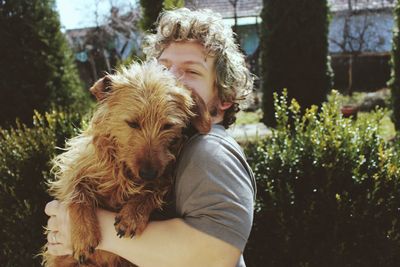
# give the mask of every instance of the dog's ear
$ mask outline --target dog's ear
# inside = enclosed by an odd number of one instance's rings
[[[110,77],[107,74],[106,76],[100,79],[96,82],[95,82],[93,86],[89,89],[92,94],[96,97],[97,101],[100,101],[106,98],[112,88],[111,87],[112,82]]]
[[[194,102],[194,104],[191,110],[195,115],[191,120],[192,125],[199,133],[204,134],[209,132],[211,128],[211,118],[207,107],[206,104],[199,94],[198,94],[193,90],[191,90],[191,96]]]

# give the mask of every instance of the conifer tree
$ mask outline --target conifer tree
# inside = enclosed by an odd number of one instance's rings
[[[400,132],[400,36],[399,32],[400,24],[400,1],[398,0],[396,3],[394,14],[395,16],[395,21],[393,38],[392,45],[393,43],[391,65],[392,69],[391,80],[389,83],[391,88],[392,98],[393,116],[392,118],[394,122],[396,130]]]
[[[285,87],[288,91],[289,98],[296,98],[302,107],[306,108],[313,104],[319,105],[324,101],[331,86],[332,74],[328,59],[328,7],[327,0],[264,0],[264,7],[262,13],[262,35],[261,39],[262,59],[263,103],[264,116],[263,121],[267,126],[275,126],[273,99],[273,92],[281,92]]]
[[[140,2],[142,9],[142,18],[140,24],[141,24],[141,28],[145,31],[150,31],[154,30],[154,23],[155,23],[160,12],[162,11],[163,5],[164,0],[140,0]]]
[[[182,7],[184,6],[184,0],[140,0],[140,2],[142,9],[142,18],[140,23],[141,25],[142,30],[147,31],[151,31],[155,30],[154,26],[157,19],[162,10],[169,10]]]
[[[72,54],[64,35],[61,31],[58,13],[56,12],[54,0],[0,0],[0,34],[1,38],[0,47],[0,90],[1,94],[0,117],[0,125],[11,124],[18,118],[29,125],[32,121],[33,109],[43,112],[53,106],[67,107],[72,106],[82,109],[85,105],[88,94],[84,93],[73,59]]]

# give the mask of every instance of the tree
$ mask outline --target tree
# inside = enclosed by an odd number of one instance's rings
[[[262,13],[261,49],[262,53],[263,107],[264,114],[263,121],[267,126],[275,126],[273,102],[273,92],[281,92],[284,88],[288,89],[289,98],[296,98],[302,107],[306,108],[313,104],[319,105],[326,99],[326,95],[331,86],[332,80],[332,72],[329,65],[328,54],[328,9],[327,0],[264,0],[264,7]]]
[[[140,2],[142,10],[142,18],[140,23],[143,31],[152,31],[156,28],[154,28],[154,23],[155,23],[160,12],[162,11],[164,0],[140,0]]]
[[[184,0],[140,0],[140,2],[142,10],[142,18],[140,23],[143,31],[149,31],[151,32],[155,30],[155,23],[160,13],[163,9],[165,10],[169,10],[182,7],[184,6]]]
[[[184,7],[185,1],[183,0],[164,0],[163,6],[165,10],[170,10],[178,8]]]
[[[2,95],[0,109],[0,125],[12,124],[18,117],[23,123],[32,124],[33,109],[43,112],[53,106],[74,106],[80,110],[87,105],[88,94],[84,94],[73,60],[72,55],[65,38],[60,29],[60,24],[58,14],[55,10],[55,0],[0,0],[0,35],[2,40],[0,44],[0,88]]]
[[[95,27],[82,29],[72,30],[68,31],[73,48],[77,54],[83,54],[83,62],[89,61],[88,66],[91,72],[91,77],[89,85],[103,76],[105,72],[112,73],[121,62],[129,61],[136,56],[140,56],[139,48],[141,44],[142,37],[138,26],[140,18],[139,8],[130,4],[124,5],[117,3],[117,1],[109,0],[110,12],[103,17],[99,18],[99,4],[105,0],[96,0],[94,8]],[[83,34],[74,34],[77,32],[83,32]]]
[[[392,70],[390,84],[392,96],[393,116],[393,120],[397,131],[400,131],[400,36],[399,32],[400,24],[400,1],[398,0],[396,3],[394,14],[395,14],[395,22],[394,29],[392,54],[391,63]]]

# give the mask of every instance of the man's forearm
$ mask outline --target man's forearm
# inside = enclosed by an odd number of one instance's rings
[[[102,234],[102,240],[98,248],[99,249],[108,251],[118,255],[139,266],[144,267],[161,266],[170,267],[189,266],[193,267],[200,266],[235,266],[240,256],[240,251],[236,248],[220,240],[199,231],[189,226],[181,219],[173,219],[165,221],[158,221],[150,222],[142,235],[136,236],[132,239],[128,238],[119,238],[113,226],[115,214],[107,211],[99,210],[98,213],[99,221]]]

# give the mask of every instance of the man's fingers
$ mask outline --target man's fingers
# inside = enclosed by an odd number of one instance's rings
[[[47,246],[47,251],[52,255],[57,256],[72,255],[72,250],[70,249],[64,248],[66,247],[61,244],[56,244],[48,243]]]
[[[53,216],[57,215],[57,211],[59,206],[59,201],[55,200],[52,201],[47,203],[45,209],[45,213],[49,216]]]

